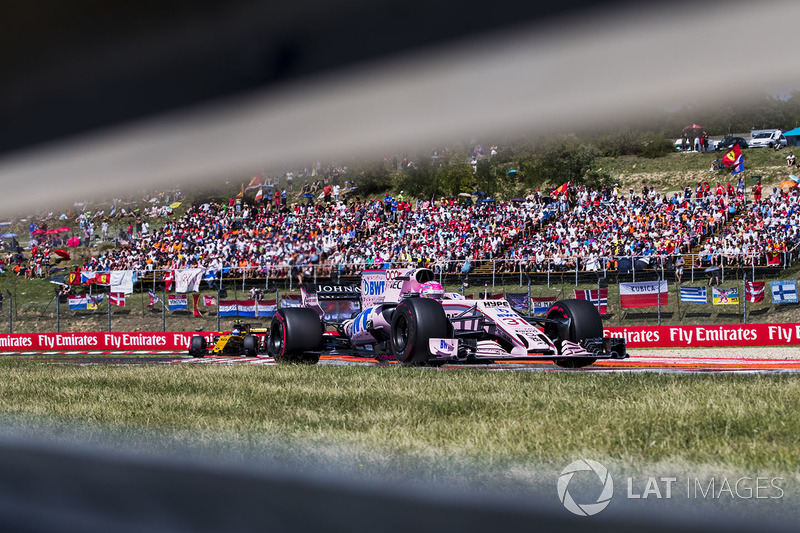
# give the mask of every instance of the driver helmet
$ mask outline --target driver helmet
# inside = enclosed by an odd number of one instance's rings
[[[419,291],[420,296],[424,298],[428,298],[440,300],[443,299],[444,293],[444,289],[440,283],[435,281],[429,281],[422,284]]]

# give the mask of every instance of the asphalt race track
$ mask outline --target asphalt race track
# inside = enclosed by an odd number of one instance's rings
[[[800,358],[716,357],[704,357],[692,356],[692,349],[687,349],[684,355],[675,356],[673,350],[661,355],[658,350],[652,350],[638,355],[634,353],[628,359],[599,361],[583,369],[563,369],[548,361],[520,362],[504,362],[474,365],[443,365],[441,370],[466,369],[485,371],[611,372],[659,372],[663,373],[700,372],[755,373],[800,372]],[[265,356],[256,357],[210,356],[199,358],[172,352],[100,352],[77,351],[73,352],[42,352],[38,353],[6,352],[1,355],[35,359],[45,364],[72,364],[81,365],[104,364],[134,365],[153,364],[219,364],[272,365],[276,364],[272,358]],[[323,355],[319,364],[329,366],[365,365],[370,366],[394,366],[396,361],[379,362],[366,358],[341,355]]]

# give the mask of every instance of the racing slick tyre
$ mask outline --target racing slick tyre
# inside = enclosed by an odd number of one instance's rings
[[[313,309],[305,308],[288,308],[277,311],[272,320],[268,345],[268,352],[277,362],[315,364],[319,361],[320,353],[308,353],[321,349],[323,328],[319,317]]]
[[[196,335],[192,337],[190,344],[189,354],[195,357],[200,358],[206,356],[208,351],[207,346],[206,340],[203,336]]]
[[[259,340],[257,336],[251,334],[247,334],[243,337],[242,346],[245,356],[250,357],[257,357],[259,351],[258,348]]]
[[[566,340],[577,343],[586,338],[603,337],[603,328],[601,316],[594,304],[588,300],[570,299],[555,302],[548,311],[546,318],[570,318],[568,327],[565,331],[553,324],[545,324],[545,333],[553,340],[560,352],[562,341]],[[579,368],[587,366],[595,362],[596,358],[586,357],[575,357],[567,359],[558,359],[554,361],[556,365],[565,368]]]
[[[441,303],[434,300],[419,298],[408,298],[398,305],[393,314],[390,333],[390,346],[396,360],[404,366],[427,365],[430,354],[429,345],[429,338],[449,338],[449,322],[445,314]]]

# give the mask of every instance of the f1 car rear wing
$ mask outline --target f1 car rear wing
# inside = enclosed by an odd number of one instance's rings
[[[301,305],[316,310],[322,320],[326,322],[341,322],[360,310],[361,290],[357,285],[317,285],[307,288],[301,286]]]

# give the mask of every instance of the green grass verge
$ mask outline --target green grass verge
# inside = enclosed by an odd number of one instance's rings
[[[581,373],[450,371],[400,368],[301,366],[84,366],[42,364],[38,360],[0,360],[0,400],[4,414],[108,427],[220,434],[298,440],[307,444],[326,443],[444,459],[469,458],[483,462],[566,463],[582,456],[639,469],[652,464],[712,464],[730,470],[796,472],[800,458],[800,376],[792,374],[768,375],[673,375],[646,373],[605,374]]]

